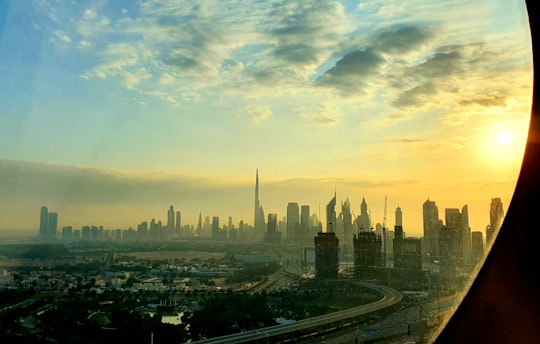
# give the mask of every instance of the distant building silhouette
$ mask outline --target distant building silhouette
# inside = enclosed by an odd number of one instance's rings
[[[294,242],[296,242],[299,240],[300,222],[300,216],[299,218],[300,211],[298,203],[294,202],[289,202],[287,206],[287,240]]]
[[[501,226],[504,218],[504,210],[501,198],[492,198],[490,206],[490,222],[486,229],[486,245],[490,245]]]
[[[264,240],[265,243],[279,245],[281,242],[281,234],[277,229],[277,214],[276,214],[270,213],[272,214],[268,214],[267,229],[265,233]]]
[[[483,259],[484,253],[483,233],[480,231],[473,231],[471,234],[471,261],[473,265],[477,264]]]
[[[222,239],[221,229],[219,223],[219,217],[217,216],[213,216],[212,219],[212,237],[215,241],[216,240]]]
[[[345,251],[349,253],[351,244],[351,238],[353,238],[353,228],[351,208],[349,199],[348,198],[341,204],[341,211],[343,231],[343,244],[342,246]]]
[[[40,216],[39,239],[44,240],[48,239],[48,224],[49,222],[48,209],[45,205],[41,207]]]
[[[47,229],[47,238],[50,240],[55,240],[56,238],[56,232],[58,229],[58,214],[56,213],[49,213],[49,221]]]
[[[173,233],[175,226],[175,213],[173,205],[170,205],[167,215],[167,226],[168,234]]]
[[[300,211],[300,241],[304,243],[306,243],[310,241],[312,236],[310,233],[310,206],[308,205],[302,205]]]
[[[432,260],[436,259],[440,256],[439,245],[440,240],[439,239],[440,230],[442,226],[442,222],[439,217],[438,207],[435,202],[428,199],[423,204],[423,249],[424,255]]]
[[[62,230],[62,240],[66,241],[70,241],[73,240],[73,227],[71,226],[64,226]]]
[[[363,271],[367,268],[379,267],[383,267],[382,240],[381,236],[371,231],[368,232],[364,231],[360,231],[353,236],[354,258],[354,267],[355,275],[361,276]]]
[[[357,223],[357,227],[358,227],[360,231],[371,231],[371,219],[368,210],[367,202],[363,196],[360,209],[360,215],[356,218]]]
[[[327,205],[326,208],[327,229],[327,232],[335,233],[336,231],[336,212],[335,208],[336,204],[336,194],[334,194],[334,196]]]
[[[404,239],[404,234],[403,227],[400,225],[395,225],[394,228],[393,251],[393,264],[394,268],[402,268],[403,266],[403,252],[402,247]]]
[[[404,269],[409,270],[421,271],[422,267],[422,249],[421,240],[418,238],[409,238],[405,237],[400,244],[400,249],[401,251],[400,256],[399,266],[393,266],[396,268],[400,268]]]
[[[319,232],[318,235],[314,238],[315,248],[315,261],[316,279],[337,279],[338,274],[339,256],[339,241],[334,232]]]
[[[180,233],[182,225],[181,217],[181,213],[180,211],[176,211],[175,226],[175,233],[178,234],[182,234]]]
[[[255,199],[254,210],[254,230],[256,236],[262,236],[265,230],[265,225],[266,227],[264,216],[264,212],[259,200],[259,184],[258,167],[256,170]]]

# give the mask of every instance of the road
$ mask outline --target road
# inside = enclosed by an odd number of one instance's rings
[[[223,343],[231,344],[238,343],[246,343],[265,339],[270,340],[270,338],[294,333],[300,331],[343,320],[355,318],[364,315],[392,306],[400,302],[403,296],[395,290],[387,287],[370,283],[359,282],[358,284],[381,292],[385,295],[378,301],[365,305],[345,310],[294,322],[295,323],[277,325],[255,330],[193,342],[198,344]]]

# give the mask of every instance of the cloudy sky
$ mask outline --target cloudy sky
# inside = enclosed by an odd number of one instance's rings
[[[468,203],[472,230],[486,230],[491,197],[501,197],[506,210],[509,204],[521,162],[528,124],[532,86],[531,45],[523,1],[383,1],[202,1],[1,1],[0,11],[0,228],[37,230],[41,205],[59,213],[59,226],[103,225],[107,228],[126,228],[154,218],[165,221],[169,204],[182,212],[183,222],[195,224],[199,213],[253,223],[255,169],[259,167],[261,203],[266,213],[285,215],[288,201],[309,205],[316,214],[337,193],[338,202],[348,198],[357,216],[364,196],[375,223],[384,221],[384,197],[388,197],[388,226],[394,226],[393,213],[398,204],[403,210],[405,232],[410,236],[422,235],[422,203],[429,198],[437,203],[442,218],[445,208],[459,208]]]

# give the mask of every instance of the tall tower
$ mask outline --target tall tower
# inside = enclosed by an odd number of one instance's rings
[[[197,236],[201,237],[203,234],[202,214],[200,211],[199,216],[198,223],[196,232],[197,234]]]
[[[468,206],[467,204],[462,207],[462,243],[463,255],[464,263],[469,264],[471,259],[471,229],[469,225]]]
[[[47,231],[48,239],[51,240],[56,240],[58,221],[58,214],[55,212],[50,212],[48,215],[48,227]]]
[[[260,203],[259,205],[259,182],[258,171],[258,167],[257,167],[256,171],[256,175],[255,194],[254,215],[254,228],[257,228],[258,219]]]
[[[338,275],[339,257],[339,239],[336,237],[334,232],[319,232],[317,236],[314,238],[315,250],[315,261],[316,279],[337,279]]]
[[[169,233],[173,231],[174,230],[174,226],[175,214],[173,205],[172,204],[169,208],[167,216],[167,228]]]
[[[308,239],[310,239],[310,206],[308,205],[302,205],[300,211],[300,222],[301,240],[304,241]]]
[[[401,227],[403,226],[402,221],[402,211],[400,207],[399,206],[396,208],[395,215],[395,226],[399,226]]]
[[[180,231],[181,227],[181,213],[180,211],[176,211],[175,227],[175,231]]]
[[[48,209],[45,205],[41,207],[40,216],[40,217],[39,238],[43,240],[47,239],[48,235],[48,218],[49,220],[48,213]]]
[[[423,229],[424,237],[423,250],[426,256],[433,258],[440,256],[439,243],[439,232],[442,226],[442,222],[439,218],[438,208],[435,202],[428,199],[423,204]]]
[[[363,197],[361,205],[360,214],[360,216],[355,220],[357,221],[357,225],[360,231],[367,231],[367,232],[371,231],[371,221],[368,210],[368,207],[364,197]]]
[[[287,206],[287,240],[297,241],[299,238],[299,231],[300,223],[299,212],[300,212],[298,203],[294,202],[289,202]]]
[[[259,200],[259,186],[258,167],[256,170],[256,178],[255,193],[254,216],[254,229],[256,234],[262,236],[265,230],[265,225],[264,212]]]
[[[490,223],[486,230],[486,245],[490,245],[496,234],[500,228],[502,224],[504,216],[504,211],[502,202],[500,198],[492,198],[490,206]]]
[[[336,222],[337,218],[335,209],[336,203],[336,194],[334,194],[334,196],[327,205],[326,208],[327,231],[327,232],[332,233],[334,233],[336,228]]]
[[[343,202],[341,209],[342,207],[343,227],[343,233],[344,237],[343,239],[344,245],[342,245],[346,248],[351,245],[350,244],[351,240],[353,236],[352,213],[351,215],[350,200],[347,198],[344,203]]]

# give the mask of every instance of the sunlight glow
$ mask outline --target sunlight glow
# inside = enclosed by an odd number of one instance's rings
[[[499,134],[497,141],[500,145],[507,145],[511,143],[513,141],[514,137],[512,133],[507,132],[503,132]]]

